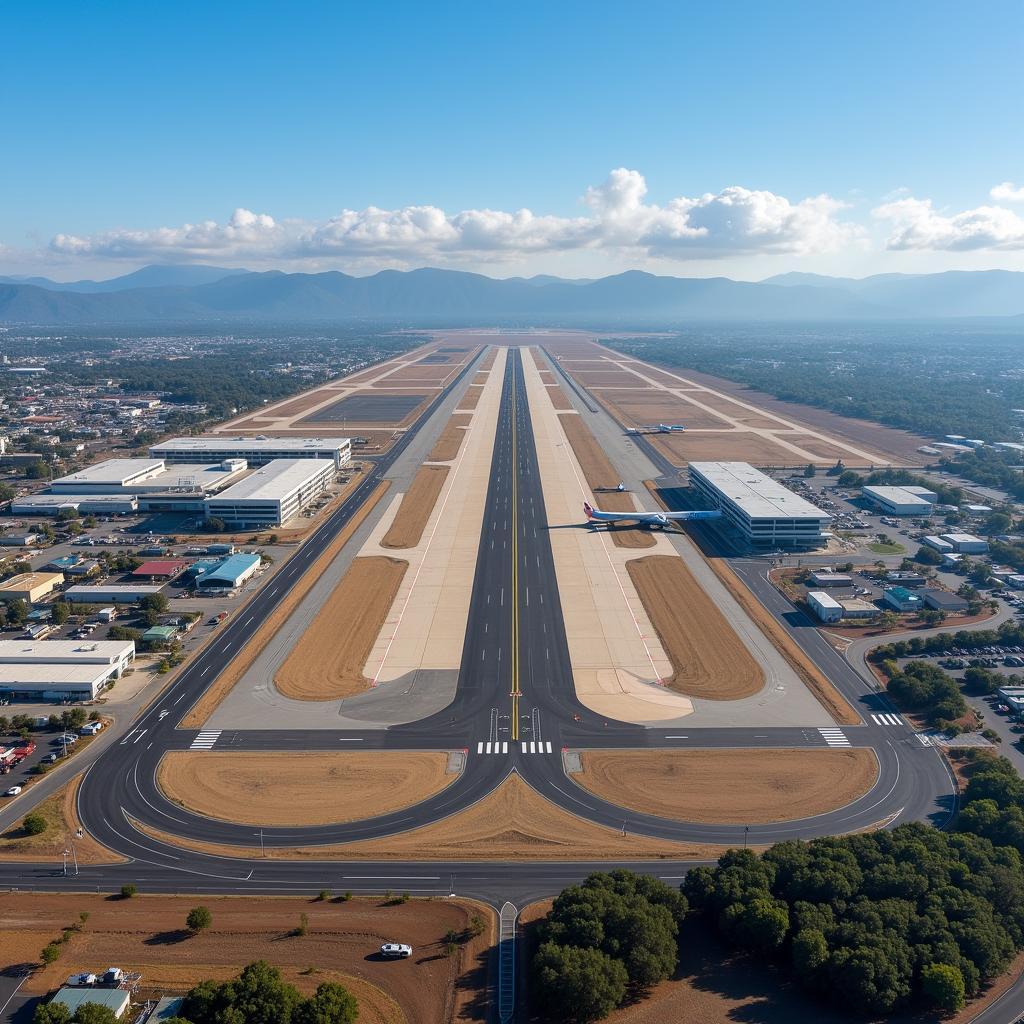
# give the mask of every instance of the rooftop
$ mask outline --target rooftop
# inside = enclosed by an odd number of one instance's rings
[[[258,500],[273,501],[287,495],[323,471],[324,467],[318,460],[298,459],[274,459],[255,471],[250,475],[217,495],[214,500],[218,502],[227,502],[241,500]]]
[[[161,460],[150,458],[140,459],[112,459],[87,467],[72,474],[54,480],[51,486],[71,487],[78,484],[107,484],[122,485],[138,478],[153,475],[164,470],[164,465]]]
[[[918,490],[897,486],[879,486],[867,485],[862,488],[862,492],[867,496],[877,498],[895,504],[904,504],[920,506],[927,506],[932,503]]]
[[[87,641],[59,640],[31,641],[19,639],[0,640],[0,664],[25,661],[52,662],[73,658],[83,662],[110,662],[132,653],[134,649],[133,641]]]
[[[223,582],[233,584],[237,577],[261,561],[261,556],[257,554],[238,553],[230,556],[221,561],[215,568],[203,574],[199,580],[200,586],[208,586],[213,582]]]
[[[0,591],[19,590],[42,585],[53,582],[62,582],[64,578],[63,572],[29,572],[18,574],[0,582]]]
[[[826,512],[790,491],[780,483],[744,462],[690,462],[689,469],[699,474],[740,507],[752,518],[764,518],[777,517],[813,519],[827,522],[831,518]]]
[[[808,599],[812,599],[822,607],[834,609],[842,609],[840,602],[825,592],[821,591],[812,591],[807,593]]]
[[[257,451],[262,449],[273,451],[287,450],[298,451],[325,450],[339,450],[347,448],[350,443],[348,438],[324,438],[308,436],[280,438],[214,435],[202,435],[169,439],[150,447],[150,453],[157,453],[163,451],[194,451],[198,452],[248,450]]]
[[[140,566],[133,571],[132,575],[141,577],[150,576],[173,576],[187,567],[189,563],[183,559],[157,559],[143,562]]]

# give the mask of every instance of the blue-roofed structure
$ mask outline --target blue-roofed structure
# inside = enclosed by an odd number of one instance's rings
[[[47,571],[63,572],[76,565],[80,561],[79,556],[73,554],[54,558],[45,564],[42,568]]]
[[[261,563],[261,557],[257,554],[238,553],[225,558],[217,568],[204,573],[197,578],[196,582],[198,587],[202,589],[221,589],[226,590],[236,588],[254,575]]]
[[[193,562],[183,573],[183,577],[189,577],[195,579],[219,568],[223,563],[224,559],[218,558],[213,559],[204,559]]]

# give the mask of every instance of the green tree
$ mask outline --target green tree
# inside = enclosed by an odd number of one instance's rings
[[[223,983],[204,981],[190,991],[183,1005],[183,1015],[194,1024],[281,1024],[290,1024],[295,1010],[302,1000],[297,990],[283,981],[278,970],[264,961],[259,961],[246,966],[238,977]]]
[[[208,908],[203,905],[199,905],[191,909],[186,918],[186,925],[189,931],[196,934],[210,927],[212,923],[212,915]]]
[[[358,1002],[341,984],[327,982],[318,986],[313,996],[299,1003],[292,1015],[292,1024],[353,1024],[358,1018]]]
[[[923,993],[941,1010],[952,1013],[962,1009],[965,1003],[966,989],[964,978],[960,970],[956,967],[948,964],[932,963],[924,966],[921,973],[921,984]]]
[[[62,1004],[50,1002],[37,1005],[33,1017],[33,1024],[71,1024],[72,1017],[69,1010]]]
[[[22,625],[27,621],[27,617],[30,609],[26,602],[20,598],[7,603],[6,612],[6,620],[9,625],[17,627]]]
[[[596,949],[564,946],[549,941],[541,945],[533,959],[534,990],[537,995],[537,1003],[552,1020],[583,1023],[603,1019],[624,1001],[628,988],[628,976],[623,963]]]
[[[48,827],[47,819],[41,814],[37,812],[31,812],[23,819],[22,828],[26,835],[33,836],[39,835],[46,831]]]
[[[122,899],[129,899],[135,896],[137,892],[137,887],[132,884],[124,884],[120,890],[120,895]]]
[[[145,610],[151,610],[159,614],[165,614],[169,607],[169,601],[166,595],[160,593],[148,594],[140,600],[140,607]]]
[[[723,916],[722,926],[739,944],[749,948],[766,950],[778,948],[785,940],[789,926],[789,911],[784,903],[765,897],[742,903],[736,903],[727,908]]]
[[[60,626],[65,624],[68,620],[70,616],[70,610],[69,605],[65,602],[58,601],[53,604],[51,608],[51,619],[54,624]]]
[[[47,965],[56,961],[61,956],[61,946],[57,943],[52,942],[46,945],[41,952],[40,957],[42,963]]]
[[[86,1002],[76,1010],[72,1018],[72,1024],[117,1024],[118,1019],[111,1008],[100,1004]]]

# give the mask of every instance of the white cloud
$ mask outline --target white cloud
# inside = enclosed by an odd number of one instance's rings
[[[530,210],[471,209],[452,214],[428,205],[389,210],[372,207],[357,211],[346,209],[320,224],[276,219],[239,208],[224,225],[211,221],[145,230],[117,229],[88,236],[58,234],[50,244],[51,251],[72,256],[113,259],[318,261],[357,262],[369,260],[397,265],[474,261],[509,262],[532,256],[580,250],[676,260],[716,258],[740,254],[779,253],[801,254],[835,250],[864,236],[861,227],[837,219],[844,204],[824,194],[794,202],[771,192],[735,186],[694,198],[678,197],[662,206],[646,202],[647,182],[638,171],[618,168],[601,185],[587,188],[582,201],[588,213],[578,217],[535,214]]]
[[[889,250],[933,250],[964,251],[984,249],[1013,250],[1024,248],[1024,219],[1012,210],[997,206],[983,206],[950,215],[937,211],[931,201],[908,197],[884,204],[871,211],[878,220],[890,222],[893,229],[885,245]]]
[[[990,190],[990,196],[993,200],[1007,202],[1024,202],[1024,187],[1010,182],[1002,182]]]

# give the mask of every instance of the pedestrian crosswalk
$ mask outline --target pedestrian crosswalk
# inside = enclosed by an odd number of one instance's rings
[[[510,746],[509,741],[478,741],[476,750],[477,754],[487,755],[500,754],[508,755]],[[552,754],[554,749],[551,741],[520,741],[521,754]]]
[[[195,750],[208,750],[213,748],[221,734],[221,730],[203,730],[198,733],[191,744],[190,749]]]
[[[903,720],[898,714],[890,713],[872,713],[871,717],[876,724],[890,726],[897,726],[905,724]]]
[[[831,747],[850,747],[851,745],[848,739],[841,728],[831,727],[833,728],[819,728],[818,730],[827,745]]]

